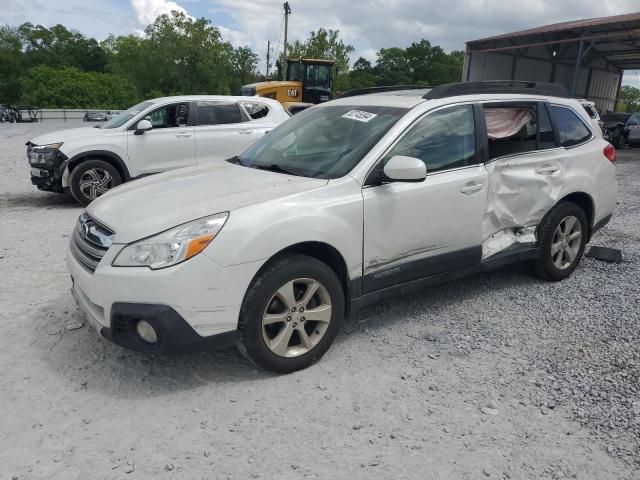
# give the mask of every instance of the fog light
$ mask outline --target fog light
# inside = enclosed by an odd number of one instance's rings
[[[139,336],[146,342],[154,345],[157,341],[157,335],[154,329],[151,324],[144,320],[139,320],[136,325],[136,329]]]

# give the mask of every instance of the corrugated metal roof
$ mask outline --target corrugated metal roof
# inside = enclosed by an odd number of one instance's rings
[[[593,27],[611,27],[619,25],[622,31],[630,26],[625,23],[634,22],[640,22],[640,12],[631,13],[614,16],[585,19],[557,23],[528,29],[511,33],[488,37],[467,42],[471,44],[532,35],[580,31],[588,29],[593,31]]]

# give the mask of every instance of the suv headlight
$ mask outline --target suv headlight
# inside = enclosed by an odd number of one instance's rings
[[[44,145],[32,146],[29,152],[29,157],[30,163],[35,164],[53,164],[59,152],[59,148],[64,144],[61,142],[57,143]]]
[[[123,267],[137,267],[144,266],[154,269],[160,269],[178,264],[200,253],[215,237],[224,225],[229,215],[228,211],[187,223],[145,239],[128,245],[119,252],[112,265]]]

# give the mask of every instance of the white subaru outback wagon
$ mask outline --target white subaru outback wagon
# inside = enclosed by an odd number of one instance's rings
[[[240,153],[290,116],[278,101],[256,97],[207,96],[174,96],[145,101],[126,110],[100,126],[71,129],[44,134],[26,143],[32,183],[40,190],[59,192],[69,191],[79,203],[86,205],[109,190],[129,180],[172,169],[200,164],[213,160],[223,160]]]
[[[288,120],[240,155],[220,163],[177,170],[119,187],[91,203],[73,231],[68,258],[75,299],[102,336],[124,347],[145,352],[182,352],[234,344],[256,365],[277,372],[289,372],[308,367],[328,350],[344,318],[366,304],[452,278],[518,261],[529,261],[540,278],[553,281],[565,279],[576,269],[590,236],[610,220],[617,196],[615,150],[590,123],[582,106],[557,85],[508,82],[484,82],[447,85],[427,90],[360,92],[309,109]]]

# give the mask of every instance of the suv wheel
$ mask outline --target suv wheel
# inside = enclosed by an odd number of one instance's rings
[[[562,202],[547,215],[540,226],[539,249],[539,258],[533,262],[535,273],[542,279],[553,281],[562,280],[570,276],[577,267],[582,257],[586,244],[588,232],[588,225],[586,216],[582,208],[572,202]]]
[[[335,273],[325,264],[312,257],[297,254],[280,257],[268,264],[253,282],[246,294],[240,313],[238,346],[243,355],[258,367],[279,373],[287,373],[303,369],[314,363],[327,351],[337,334],[344,314],[344,295],[341,283]]]
[[[72,170],[69,181],[71,193],[78,202],[85,206],[89,204],[99,196],[122,183],[121,177],[118,171],[110,164],[101,160],[89,160],[81,163]]]

